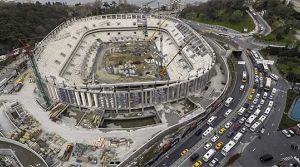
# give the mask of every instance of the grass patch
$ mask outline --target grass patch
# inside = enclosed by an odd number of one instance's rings
[[[235,77],[235,62],[236,62],[233,56],[234,55],[230,55],[227,59],[227,63],[229,67],[231,79],[231,81],[230,85],[232,85],[234,81]]]
[[[227,17],[228,16],[223,16],[219,17],[217,21],[211,20],[208,19],[200,15],[198,18],[194,16],[188,18],[188,19],[199,22],[214,25],[218,25],[230,28],[240,32],[244,32],[244,28],[246,28],[248,31],[249,32],[255,29],[255,25],[252,19],[248,14],[244,14],[242,17],[241,21],[234,23],[229,21]]]
[[[288,113],[290,109],[290,108],[292,105],[295,98],[300,95],[300,93],[298,93],[292,90],[288,90],[287,93],[287,97],[285,109],[279,125],[279,130],[287,128],[294,126],[298,123],[300,123],[300,122],[293,120],[292,119],[288,117]]]

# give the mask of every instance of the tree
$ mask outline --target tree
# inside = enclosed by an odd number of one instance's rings
[[[110,7],[111,6],[107,3],[109,2],[104,2],[103,5],[106,9]]]
[[[242,19],[243,15],[241,11],[239,10],[235,10],[231,16],[230,15],[229,21],[233,23],[237,23],[238,22]]]

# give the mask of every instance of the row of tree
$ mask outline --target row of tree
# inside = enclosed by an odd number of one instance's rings
[[[185,9],[184,8],[180,14],[181,17],[187,18],[191,16],[192,15],[196,15],[197,18],[202,17],[212,21],[224,21],[224,19],[228,19],[229,22],[239,22],[243,17],[246,12],[247,7],[245,5],[245,0],[211,0],[203,3],[201,3],[197,6],[193,5],[188,5]]]
[[[82,17],[99,14],[115,13],[119,13],[134,12],[138,10],[137,6],[125,4],[117,4],[114,0],[111,4],[105,3],[101,3],[96,1],[95,3],[82,5],[78,4],[74,6],[68,6],[64,3],[57,2],[53,3],[48,2],[44,4],[38,2],[34,3],[12,3],[14,2],[6,3],[0,1],[0,55],[5,54],[7,51],[19,46],[17,45],[19,39],[26,39],[29,43],[33,44],[39,41],[53,29],[58,25],[64,21],[72,17]]]

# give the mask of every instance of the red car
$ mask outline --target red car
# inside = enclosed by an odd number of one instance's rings
[[[288,129],[291,130],[297,135],[300,135],[300,129],[296,127],[292,127]]]
[[[237,123],[235,123],[233,127],[234,132],[235,131],[238,131],[241,126],[241,124]]]

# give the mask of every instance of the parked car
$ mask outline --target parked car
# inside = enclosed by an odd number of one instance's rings
[[[291,136],[289,132],[285,129],[283,129],[282,132],[287,138],[290,138]]]
[[[266,154],[262,156],[261,155],[260,160],[261,162],[265,162],[269,161],[273,159],[273,156],[270,154]]]

